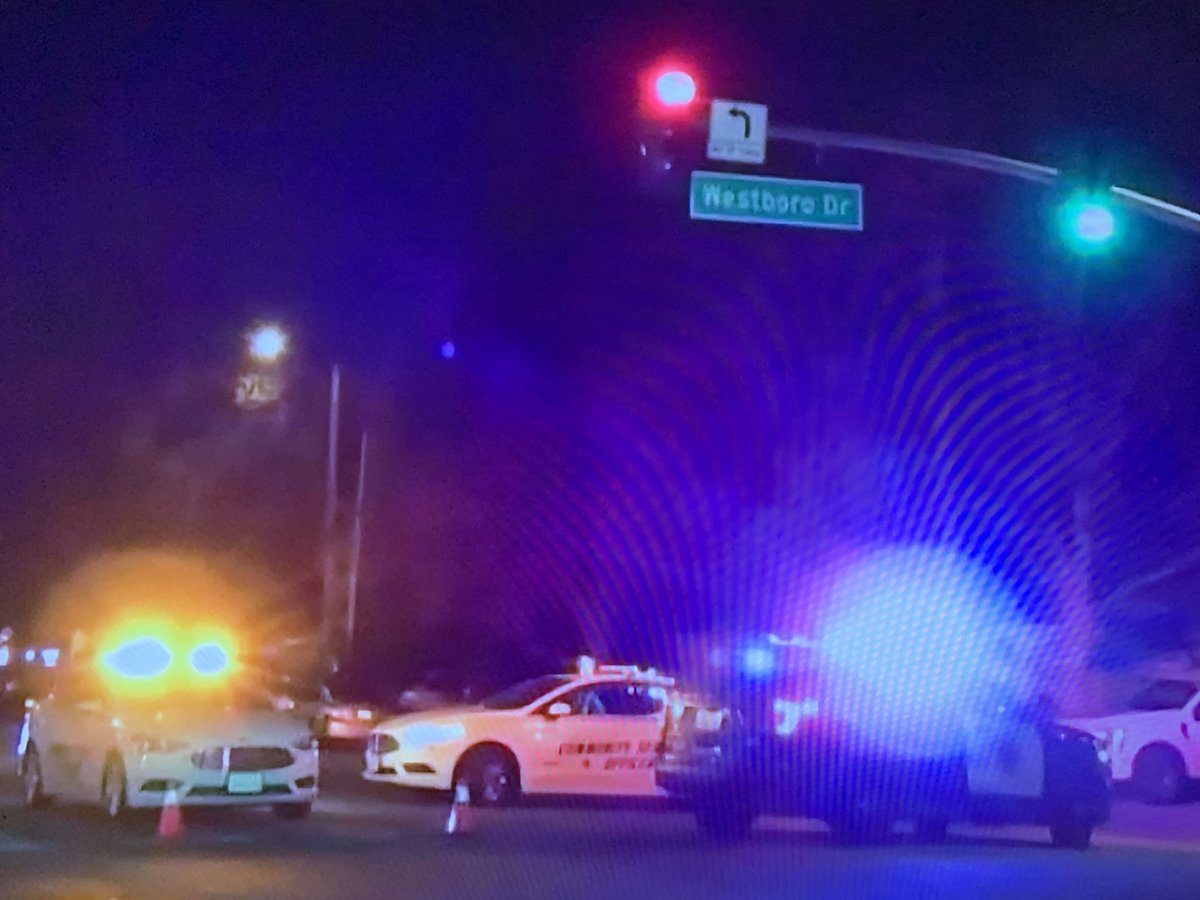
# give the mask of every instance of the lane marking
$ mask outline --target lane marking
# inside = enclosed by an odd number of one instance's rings
[[[43,845],[39,843],[24,841],[4,833],[0,831],[0,853],[13,853],[32,852],[42,849]]]

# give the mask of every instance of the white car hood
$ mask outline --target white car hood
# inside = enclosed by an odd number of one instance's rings
[[[1103,732],[1110,732],[1117,728],[1128,729],[1143,729],[1156,731],[1166,728],[1172,728],[1181,721],[1182,711],[1175,709],[1152,711],[1128,711],[1094,717],[1080,718],[1066,720],[1064,724],[1096,734]]]
[[[164,711],[155,712],[138,710],[117,714],[126,735],[144,734],[151,737],[183,741],[194,746],[280,746],[287,747],[311,734],[307,722],[288,713],[270,710],[230,709]]]
[[[489,711],[478,705],[458,705],[437,708],[431,710],[411,713],[385,719],[375,726],[375,730],[398,731],[414,724],[444,724],[462,721],[467,718],[475,719],[492,715],[494,711]]]

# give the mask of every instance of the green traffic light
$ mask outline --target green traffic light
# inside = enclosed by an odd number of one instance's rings
[[[1097,192],[1076,192],[1059,208],[1059,226],[1064,239],[1078,253],[1091,254],[1104,252],[1112,247],[1118,237],[1119,221],[1108,198]]]

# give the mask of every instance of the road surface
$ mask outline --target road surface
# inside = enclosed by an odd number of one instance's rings
[[[1041,829],[961,830],[944,847],[919,846],[902,837],[880,848],[835,847],[819,827],[785,820],[766,821],[750,843],[716,847],[699,839],[687,814],[646,805],[554,804],[477,813],[475,833],[454,838],[441,833],[448,810],[441,799],[425,799],[357,780],[355,754],[326,754],[322,797],[311,820],[283,823],[257,811],[186,811],[184,836],[168,843],[157,839],[153,814],[114,826],[87,809],[57,807],[31,814],[20,806],[18,780],[11,774],[0,775],[0,897],[84,900],[190,898],[562,898],[781,897],[882,898],[1162,898],[1200,897],[1200,805],[1158,810],[1131,803],[1118,803],[1112,826],[1098,836],[1097,847],[1087,853],[1053,850]]]

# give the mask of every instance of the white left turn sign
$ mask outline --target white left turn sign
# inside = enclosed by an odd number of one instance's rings
[[[766,105],[715,99],[711,102],[707,153],[708,159],[748,163],[764,163],[766,150],[768,110]]]

